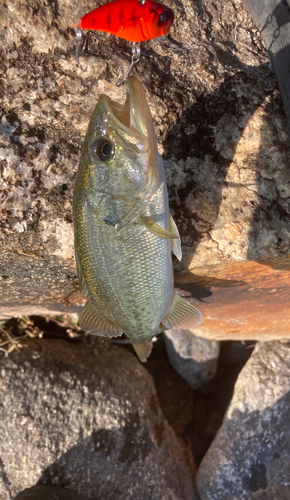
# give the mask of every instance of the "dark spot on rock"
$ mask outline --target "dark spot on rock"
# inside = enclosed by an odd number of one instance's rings
[[[101,429],[97,431],[94,431],[92,434],[94,444],[94,448],[95,452],[99,452],[107,454],[105,455],[109,457],[115,448],[115,442],[114,435],[113,431],[105,429]]]
[[[163,422],[160,423],[155,425],[154,434],[154,436],[158,446],[161,446],[163,442],[163,438],[164,426]]]
[[[275,452],[273,456],[274,459],[279,459],[280,458],[280,454],[276,452]]]
[[[266,489],[268,484],[267,478],[266,475],[266,468],[265,464],[261,464],[257,463],[251,466],[249,470],[249,475],[245,477],[242,478],[242,482],[243,486],[246,490],[250,490],[251,492],[255,492],[259,490],[260,489]]]
[[[60,13],[59,11],[59,7],[58,0],[49,0],[49,4],[51,9],[51,11],[54,17],[55,18],[59,17]]]
[[[16,111],[11,110],[7,113],[6,117],[8,122],[12,125],[16,122],[20,123],[20,120],[18,116],[15,112]]]
[[[41,171],[38,171],[34,169],[32,171],[32,176],[34,180],[34,187],[32,191],[33,193],[37,193],[39,190],[41,186]]]
[[[30,208],[24,212],[23,213],[24,218],[28,218],[32,213],[33,215],[33,209]]]
[[[66,214],[65,217],[65,221],[69,223],[73,223],[72,215],[70,214]]]
[[[2,179],[4,176],[4,169],[6,168],[7,164],[7,160],[0,160],[0,174]]]
[[[153,394],[150,399],[150,407],[152,411],[156,414],[158,413],[158,404],[157,399]]]
[[[28,103],[24,103],[23,105],[23,109],[27,111],[30,111],[31,109],[31,105]]]
[[[59,148],[57,146],[53,145],[50,149],[49,155],[51,163],[54,163],[56,160],[59,154]]]
[[[37,484],[55,485],[55,477],[59,477],[61,472],[62,472],[62,468],[60,468],[58,463],[53,463],[48,466],[43,472]],[[69,486],[59,482],[58,485],[62,487]]]
[[[4,484],[9,488],[9,491],[11,488],[11,483],[7,474],[5,470],[4,462],[0,459],[0,469]]]
[[[45,133],[44,129],[39,129],[35,131],[35,135],[36,135],[40,142],[45,142]]]
[[[62,211],[63,209],[63,205],[65,197],[66,196],[67,197],[68,186],[65,184],[61,184],[63,185],[59,185],[55,186],[49,191],[48,196],[49,201],[55,206],[59,207]]]
[[[141,422],[137,411],[129,414],[128,419],[123,429],[124,440],[122,448],[120,452],[119,459],[120,462],[124,462],[128,464],[132,464],[136,461],[143,460],[148,456],[153,445],[149,435],[148,431]]]

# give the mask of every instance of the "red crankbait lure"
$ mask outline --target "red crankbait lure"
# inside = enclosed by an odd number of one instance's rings
[[[171,9],[159,3],[152,0],[116,0],[103,5],[90,12],[80,19],[79,25],[81,29],[96,30],[107,32],[114,35],[132,42],[143,42],[166,34],[169,30],[174,20],[174,14]]]

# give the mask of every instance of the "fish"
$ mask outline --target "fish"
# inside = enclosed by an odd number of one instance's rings
[[[97,30],[107,32],[114,35],[132,42],[140,42],[149,40],[160,36],[164,36],[169,30],[174,20],[174,14],[171,9],[159,3],[152,0],[117,0],[103,5],[90,12],[80,19],[79,23],[80,29]]]
[[[137,77],[131,75],[127,80],[126,97],[124,105],[112,100],[104,93],[100,96],[89,123],[83,145],[75,182],[73,202],[74,241],[77,271],[81,290],[88,298],[80,317],[79,324],[82,329],[92,334],[108,337],[116,337],[125,334],[129,339],[141,361],[145,362],[151,353],[153,337],[165,329],[185,329],[197,327],[202,321],[202,314],[184,298],[174,290],[173,277],[172,252],[180,261],[182,257],[181,243],[178,229],[170,212],[163,160],[158,151],[154,127],[144,88]]]

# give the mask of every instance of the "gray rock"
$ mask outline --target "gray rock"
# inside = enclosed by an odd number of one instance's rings
[[[190,385],[193,389],[197,389],[205,383],[212,379],[216,372],[218,356],[219,356],[219,342],[198,337],[189,330],[166,330],[164,334],[166,349],[172,366]]]
[[[197,487],[201,500],[290,500],[290,431],[289,418],[290,396],[290,345],[274,342],[272,343],[258,343],[250,359],[240,374],[236,383],[233,397],[221,427],[217,435],[204,458],[197,473]]]
[[[83,344],[71,345],[65,341],[33,340],[1,362],[0,369],[0,471],[1,500],[10,500],[19,492],[37,482],[61,486],[94,500],[105,498],[111,500],[140,499],[191,500],[195,498],[193,482],[194,466],[187,448],[179,442],[160,410],[151,376],[133,355],[120,347],[111,346],[94,348]]]

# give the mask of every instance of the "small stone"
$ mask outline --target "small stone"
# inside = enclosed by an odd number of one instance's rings
[[[218,356],[219,356],[219,342],[198,337],[189,330],[166,330],[164,334],[166,348],[172,367],[184,378],[185,378],[192,388],[196,389],[200,387],[205,383],[212,379],[216,372]]]
[[[236,383],[233,397],[218,433],[203,460],[198,471],[196,480],[199,495],[201,500],[257,500],[290,499],[290,445],[289,411],[290,401],[290,345],[278,342],[271,343],[257,343],[251,357],[241,372]]]

